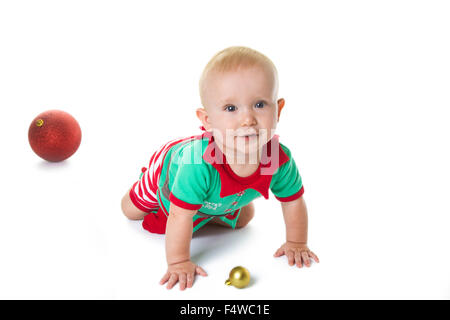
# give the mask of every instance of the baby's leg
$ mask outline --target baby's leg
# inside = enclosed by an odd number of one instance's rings
[[[236,228],[241,228],[247,225],[254,216],[254,211],[255,211],[253,202],[250,202],[249,204],[242,208],[236,224]],[[219,218],[215,218],[211,220],[212,223],[223,226],[230,227],[232,227],[230,225],[224,222]]]
[[[121,204],[122,210],[124,214],[128,219],[133,220],[142,220],[148,213],[145,212],[137,208],[133,203],[129,195],[130,190],[123,196]]]

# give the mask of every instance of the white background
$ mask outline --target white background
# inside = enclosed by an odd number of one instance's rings
[[[89,1],[0,1],[0,101],[1,113],[0,298],[115,299],[420,299],[450,299],[450,284],[449,123],[450,91],[450,4],[444,1]],[[170,139],[201,133],[194,111],[200,104],[197,87],[200,73],[213,54],[231,45],[245,45],[260,51],[270,57],[279,69],[280,93],[286,100],[277,133],[293,153],[303,178],[309,215],[309,245],[322,261],[306,270],[288,266],[286,258],[271,257],[285,238],[281,208],[272,194],[269,200],[256,200],[256,216],[246,229],[233,231],[215,227],[199,231],[191,243],[192,258],[210,274],[206,278],[199,277],[191,290],[168,289],[158,284],[166,269],[163,236],[150,234],[121,214],[120,198],[138,177],[154,149]],[[35,115],[52,108],[71,113],[80,123],[84,137],[77,153],[62,163],[50,164],[35,156],[28,143],[28,128]],[[247,266],[255,281],[243,291],[223,285],[230,270],[237,265]]]

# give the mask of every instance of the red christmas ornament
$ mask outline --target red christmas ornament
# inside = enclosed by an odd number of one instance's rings
[[[81,129],[76,119],[66,112],[58,110],[49,110],[38,115],[32,122],[29,128],[28,137],[30,145],[34,152],[39,156],[47,161],[56,162],[64,160],[68,158],[76,152],[81,142]]]

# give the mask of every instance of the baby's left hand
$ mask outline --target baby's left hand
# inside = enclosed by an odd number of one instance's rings
[[[311,261],[310,262],[311,257],[316,263],[320,263],[318,257],[311,251],[309,249],[306,244],[287,241],[275,252],[274,257],[279,257],[283,255],[287,255],[289,265],[292,266],[296,264],[300,269],[304,263],[308,267],[310,267]]]

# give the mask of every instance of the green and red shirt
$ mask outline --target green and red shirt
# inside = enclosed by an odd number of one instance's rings
[[[142,210],[148,211],[151,206],[146,200],[152,201],[156,198],[157,204],[168,217],[171,202],[180,207],[190,210],[199,210],[194,217],[194,232],[215,217],[219,218],[234,228],[241,209],[255,199],[260,197],[269,198],[269,188],[279,201],[283,202],[292,201],[302,196],[304,190],[299,172],[289,149],[278,141],[280,136],[276,135],[264,146],[258,169],[251,175],[247,177],[241,177],[235,174],[227,162],[225,156],[217,146],[211,133],[205,131],[203,134],[182,139],[165,146],[154,154],[150,163],[147,180],[139,185],[135,184],[134,188],[136,192],[130,192],[131,198],[136,206]]]

